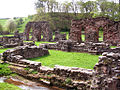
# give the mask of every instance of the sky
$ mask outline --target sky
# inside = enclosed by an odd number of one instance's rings
[[[35,7],[34,4],[36,0],[0,0],[0,18],[6,18],[21,17],[27,17],[28,15],[32,15],[36,13]],[[64,0],[57,0],[55,1],[62,2],[66,0]],[[68,0],[71,1],[73,0]]]

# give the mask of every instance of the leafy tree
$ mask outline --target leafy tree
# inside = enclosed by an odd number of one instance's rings
[[[3,27],[0,23],[0,31],[3,31]]]
[[[13,19],[9,19],[6,24],[6,30],[10,32],[14,32],[15,31],[17,26],[14,20]]]
[[[51,17],[48,13],[45,12],[45,8],[41,8],[37,9],[37,14],[33,16],[32,22],[33,21],[48,21],[50,24],[52,30],[54,30],[55,29],[52,18]]]

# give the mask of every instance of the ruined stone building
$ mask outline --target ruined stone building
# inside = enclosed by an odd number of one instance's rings
[[[24,31],[25,35],[25,40],[30,40],[29,37],[30,30],[32,29],[32,36],[31,40],[38,41],[51,41],[52,39],[52,31],[50,29],[49,23],[46,21],[41,21],[37,22],[28,22],[26,26],[25,33]],[[43,35],[43,39],[42,36],[41,35]]]
[[[95,43],[99,42],[99,31],[101,27],[103,30],[103,41],[107,43],[112,45],[116,45],[120,43],[120,22],[116,22],[105,17],[96,17],[98,18],[83,19],[77,20],[73,20],[71,25],[70,36],[70,40],[76,41],[80,43],[82,42],[81,35],[81,31],[84,30],[85,34],[85,42],[95,42]]]

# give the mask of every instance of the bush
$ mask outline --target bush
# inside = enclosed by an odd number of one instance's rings
[[[3,28],[1,24],[0,25],[0,31],[3,31]]]
[[[9,69],[11,68],[8,68],[8,64],[0,64],[0,76],[6,76],[11,74],[13,72]]]
[[[10,19],[9,19],[6,24],[6,30],[10,32],[14,32],[17,28],[17,26],[14,20]]]

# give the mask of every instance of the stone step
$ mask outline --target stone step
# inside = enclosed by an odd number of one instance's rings
[[[24,68],[29,67],[27,65],[19,64],[14,63],[6,61],[7,63],[13,66],[23,67]]]

